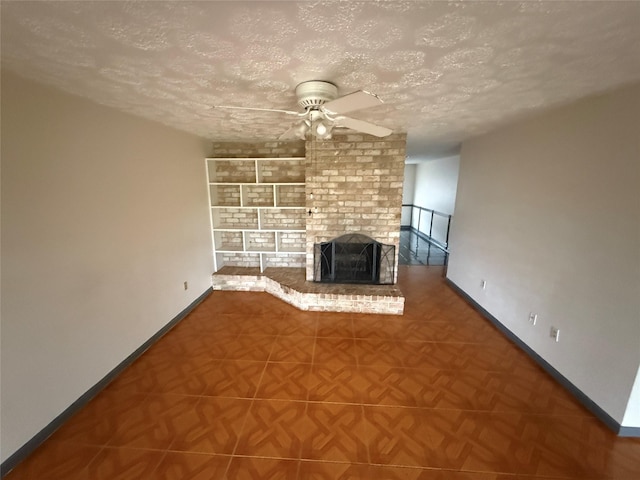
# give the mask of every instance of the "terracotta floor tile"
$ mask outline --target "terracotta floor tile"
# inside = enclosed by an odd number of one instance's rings
[[[216,396],[247,398],[253,398],[256,392],[266,365],[266,361],[225,360],[221,360],[214,363],[209,370],[200,372],[206,385],[201,395]]]
[[[118,415],[116,432],[109,441],[109,446],[138,448],[155,449],[163,450],[168,448],[175,436],[183,417],[193,409],[198,401],[198,397],[170,394],[149,394],[145,399]]]
[[[210,341],[222,337],[229,337],[236,336],[241,333],[245,316],[242,314],[229,314],[207,313],[201,311],[199,306],[196,310],[172,329],[162,338],[168,340],[166,342],[187,343],[195,339],[207,338]]]
[[[411,407],[431,405],[436,403],[440,393],[434,385],[437,371],[426,369],[422,370],[388,366],[364,366],[359,366],[359,372],[363,378],[364,387],[362,391],[363,403],[374,405],[403,406]]]
[[[315,341],[315,337],[295,336],[278,336],[273,347],[269,360],[271,362],[287,362],[308,363],[312,363]]]
[[[216,334],[212,335],[204,334],[200,337],[200,341],[205,345],[207,355],[215,360],[225,359],[227,354],[227,346],[232,343],[237,339],[238,335],[234,335]]]
[[[396,333],[396,339],[406,341],[420,341],[453,343],[487,343],[498,342],[503,343],[506,341],[503,335],[493,326],[486,320],[461,321],[458,319],[447,318],[436,321],[421,321],[415,320],[408,322],[405,329],[401,330]]]
[[[640,457],[637,452],[638,439],[617,437],[600,422],[591,417],[568,415],[551,416],[526,414],[524,416],[529,424],[540,432],[539,447],[546,452],[553,451],[555,455],[546,454],[540,461],[537,471],[538,474],[554,475],[579,474],[583,476],[592,475],[597,478],[640,478]]]
[[[146,392],[165,393],[172,393],[188,395],[199,395],[204,391],[206,384],[202,371],[206,371],[214,366],[216,361],[204,353],[199,356],[191,355],[173,358],[161,367],[156,366],[147,370],[139,376],[138,381],[139,389]]]
[[[416,405],[420,407],[487,411],[496,410],[497,400],[493,390],[486,388],[490,372],[479,370],[439,370],[432,376],[432,390],[429,390],[428,395],[418,397]]]
[[[365,464],[340,463],[334,462],[324,462],[304,460],[300,462],[300,467],[298,476],[298,480],[371,480],[375,478],[383,479],[392,478],[387,476],[371,477],[369,465]]]
[[[265,294],[263,306],[263,310],[262,314],[266,317],[274,317],[276,316],[280,317],[285,316],[289,314],[297,312],[297,308],[287,303],[282,301],[276,297],[269,294]],[[277,268],[274,270],[278,270]]]
[[[638,453],[638,446],[639,442],[637,438],[614,438],[599,444],[595,443],[590,445],[590,453],[599,460],[603,460],[602,466],[598,469],[608,478],[618,480],[622,480],[626,478],[640,478],[640,456]]]
[[[353,317],[353,328],[355,338],[370,339],[382,339],[391,340],[401,335],[401,332],[407,328],[408,322],[402,316],[382,315],[371,315],[361,314]]]
[[[514,411],[536,413],[543,413],[555,415],[571,415],[592,416],[589,412],[572,396],[549,376],[531,369],[521,371],[518,375],[502,372],[488,372],[486,376],[486,389],[493,392],[496,401],[493,410],[498,411]]]
[[[421,410],[415,408],[376,406],[364,406],[365,421],[365,428],[371,463],[376,464],[404,466],[433,466],[428,463],[429,453],[432,447],[432,441],[429,435],[430,431]]]
[[[137,368],[137,362],[133,362],[135,363],[122,372],[114,379],[111,382],[100,394],[106,394],[118,391],[123,397],[138,393],[149,393],[149,385],[143,385],[143,379],[146,373],[142,368]]]
[[[436,336],[438,329],[427,322],[421,321],[410,321],[406,323],[405,328],[395,332],[395,339],[401,341],[433,342],[438,340]]]
[[[536,368],[524,354],[520,355],[513,353],[511,345],[506,344],[502,345],[494,344],[487,346],[472,343],[442,342],[414,342],[406,341],[400,343],[405,350],[410,353],[405,356],[405,366],[415,368],[428,367],[446,370],[451,369],[456,369],[468,371],[474,370],[497,371],[515,373],[525,368]]]
[[[106,447],[94,458],[87,468],[82,471],[80,478],[87,480],[128,480],[136,478],[153,478],[153,473],[163,457],[165,452],[160,451],[126,448],[116,448]]]
[[[79,480],[84,478],[84,471],[90,463],[101,451],[101,447],[74,444],[70,443],[48,441],[39,448],[5,477],[8,480],[57,480],[61,479],[70,480]]]
[[[236,399],[220,397],[201,397],[192,409],[185,412],[177,419],[173,423],[174,428],[173,439],[168,448],[175,451],[198,453],[232,454],[235,448],[251,404],[251,400]]]
[[[266,367],[256,394],[256,398],[270,399],[307,400],[309,378],[311,367],[311,363],[273,363],[269,362]]]
[[[291,309],[291,310],[284,314],[285,317],[299,319],[306,324],[311,324],[315,327],[317,320],[319,316],[324,314],[321,312],[309,310],[301,310],[295,307]],[[306,277],[306,274],[302,273],[302,276]]]
[[[236,338],[238,334],[230,334],[226,332],[213,333],[205,332],[193,332],[189,335],[185,334],[179,335],[171,335],[172,331],[164,337],[162,342],[156,344],[159,348],[153,351],[171,358],[202,358],[206,360],[206,358],[216,354],[216,350],[211,346],[221,343],[225,344]]]
[[[403,350],[401,346],[393,340],[385,339],[366,339],[358,338],[355,340],[357,359],[359,365],[384,365],[400,367],[403,366],[403,361],[406,355],[406,350]]]
[[[435,467],[476,471],[497,472],[526,475],[538,475],[574,478],[588,478],[596,472],[587,462],[586,450],[575,444],[578,433],[570,439],[564,439],[553,430],[540,428],[540,416],[515,413],[472,412],[457,410],[425,410],[424,415],[433,444],[433,448],[429,453],[428,464]]]
[[[151,478],[159,480],[204,480],[223,479],[231,458],[230,456],[199,454],[179,452],[167,452]]]
[[[270,335],[275,336],[279,334],[281,329],[280,323],[282,320],[281,316],[273,317],[264,315],[263,315],[249,319],[244,319],[242,324],[243,328],[241,334],[244,335]]]
[[[304,439],[302,443],[301,458],[306,459],[333,461],[368,462],[367,445],[365,434],[363,411],[361,405],[353,405],[318,403],[308,403],[303,433]]]
[[[273,297],[266,293],[260,292],[214,291],[207,299],[207,303],[204,308],[210,307],[212,313],[217,315],[224,314],[244,315],[245,318],[262,314],[265,310],[265,306],[272,301]]]
[[[339,313],[318,313],[316,336],[322,337],[354,338],[353,325],[351,318],[351,314]]]
[[[279,323],[279,335],[297,337],[301,336],[306,337],[313,337],[316,335],[317,327],[317,323],[316,312],[305,312],[296,310],[296,312],[287,314],[283,316]]]
[[[459,346],[455,344],[448,344],[429,342],[397,341],[397,343],[404,355],[402,358],[403,366],[410,368],[442,369],[451,368],[457,368],[462,369],[465,367],[459,365],[463,363],[463,358],[456,355]]]
[[[357,359],[355,343],[353,338],[324,338],[318,337],[315,342],[313,364],[350,365],[357,365]]]
[[[224,347],[235,340],[236,340],[239,334],[224,332],[219,332],[211,333],[207,332],[199,333],[199,331],[196,335],[175,343],[181,343],[180,347],[184,353],[177,355],[182,356],[192,356],[192,352],[196,354],[204,353],[214,359],[219,359],[224,358],[226,351]],[[177,354],[177,346],[176,351]]]
[[[57,430],[51,438],[51,440],[93,445],[106,445],[115,434],[122,418],[130,409],[134,409],[146,399],[147,394],[137,393],[119,395],[120,391],[114,391],[107,394],[103,393],[95,398]]]
[[[532,369],[542,373],[542,371],[526,354],[510,343],[504,343],[502,344],[495,343],[485,346],[474,344],[461,344],[460,348],[463,355],[471,359],[472,363],[477,364],[479,369],[506,372],[517,374],[525,370]]]
[[[399,467],[359,464],[328,462],[301,461],[298,479],[303,480],[496,480],[496,475],[470,472],[459,472],[443,470],[424,469],[412,467]]]
[[[290,460],[248,457],[234,457],[231,462],[229,468],[226,479],[231,480],[297,480],[298,460]]]
[[[167,365],[171,363],[175,356],[168,353],[168,350],[162,346],[162,342],[158,342],[153,346],[142,354],[127,370],[131,369],[137,371],[137,373],[143,373],[151,369],[161,370]]]
[[[346,403],[362,403],[363,399],[363,394],[366,390],[367,386],[355,365],[325,364],[320,365],[313,365],[310,374],[308,382],[308,397],[309,401],[333,402]]]
[[[5,478],[11,480],[196,479],[509,480],[640,480],[640,439],[617,437],[447,285],[440,268],[400,267],[399,286],[406,298],[404,316],[301,311],[265,293],[216,291],[120,375]]]
[[[254,400],[246,420],[235,454],[243,456],[253,456],[298,459],[305,433],[306,403],[293,401],[279,400]]]
[[[236,335],[241,333],[244,327],[244,323],[247,318],[247,314],[235,312],[226,313],[215,311],[209,312],[204,312],[197,317],[185,319],[188,323],[184,323],[184,327],[187,328],[189,333],[196,333],[199,335],[213,336],[218,335]],[[183,326],[182,321],[177,327]]]
[[[522,415],[516,414],[497,415],[485,412],[473,412],[461,410],[422,410],[422,417],[428,435],[432,440],[432,448],[428,451],[426,465],[446,469],[532,474],[536,473],[536,456],[535,435],[524,427]],[[530,438],[521,438],[525,434]]]
[[[225,345],[225,360],[241,360],[264,361],[268,360],[277,336],[269,335],[239,335],[236,339],[231,341]]]
[[[378,478],[422,480],[496,480],[495,475],[490,473],[468,472],[462,472],[438,469],[421,469],[401,467],[372,467],[371,471],[372,475],[370,478]]]
[[[535,476],[516,474],[496,474],[490,477],[490,478],[494,480],[565,480],[569,479],[576,480],[594,480],[599,477],[561,477],[539,476],[535,475]]]

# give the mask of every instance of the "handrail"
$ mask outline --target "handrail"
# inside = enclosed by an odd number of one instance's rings
[[[441,212],[412,204],[402,204],[402,207],[409,207],[416,208],[420,210],[428,211],[440,216],[452,218],[452,215]]]
[[[417,233],[426,236],[429,241],[441,245],[447,252],[448,250],[449,235],[452,215],[448,214],[424,207],[412,204],[402,204],[402,207],[410,207],[411,211],[409,223],[409,226],[417,231]],[[432,237],[433,231],[433,221],[434,215],[437,215],[447,219],[446,235],[444,243]],[[422,213],[423,211],[431,214],[429,229],[429,233],[421,232],[419,228],[420,228]],[[413,227],[413,209],[418,209],[418,223],[417,221],[418,228]]]

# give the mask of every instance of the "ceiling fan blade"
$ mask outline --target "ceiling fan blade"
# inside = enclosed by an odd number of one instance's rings
[[[281,135],[278,138],[278,140],[292,140],[296,138],[296,125],[293,125],[286,131]]]
[[[293,139],[305,140],[308,131],[310,127],[310,122],[305,121],[301,121],[295,123],[277,139],[282,140],[295,140]]]
[[[383,103],[381,99],[375,94],[360,90],[328,102],[322,105],[321,109],[331,114],[338,115],[379,105]]]
[[[380,126],[364,121],[347,117],[338,117],[336,120],[336,125],[339,126],[348,128],[364,133],[379,137],[384,137],[390,135],[393,131],[385,127]]]
[[[228,109],[243,110],[256,111],[271,112],[282,113],[292,115],[303,115],[303,113],[292,111],[276,109],[260,108],[247,107],[231,106],[212,106],[213,109]]]

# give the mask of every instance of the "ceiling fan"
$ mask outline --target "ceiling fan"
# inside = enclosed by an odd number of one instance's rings
[[[281,113],[298,117],[298,121],[279,137],[280,140],[287,140],[297,138],[304,140],[309,133],[319,139],[326,140],[331,138],[333,129],[337,127],[343,127],[379,137],[384,137],[392,133],[390,129],[364,121],[344,116],[343,114],[379,105],[383,103],[377,95],[361,90],[339,97],[337,86],[327,81],[312,80],[300,83],[295,90],[298,105],[303,108],[304,112],[264,108],[228,106],[216,106],[212,108],[261,111]]]

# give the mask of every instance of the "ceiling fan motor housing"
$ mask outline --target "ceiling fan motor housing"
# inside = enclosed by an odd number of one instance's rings
[[[296,95],[298,99],[298,105],[308,110],[317,108],[325,103],[333,100],[337,98],[338,94],[337,86],[329,82],[313,80],[300,83],[295,90]]]

